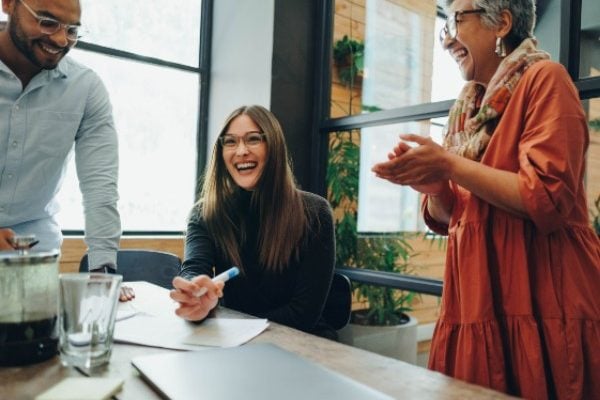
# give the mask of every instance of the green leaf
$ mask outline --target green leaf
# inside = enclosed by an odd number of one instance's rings
[[[328,165],[326,175],[329,201],[339,217],[335,224],[336,246],[336,264],[342,266],[349,266],[405,274],[412,272],[410,261],[414,251],[407,241],[408,234],[386,235],[379,237],[359,237],[357,231],[357,215],[356,211],[358,196],[360,161],[360,131],[342,131],[334,133],[330,136]],[[415,297],[414,293],[378,286],[353,283],[353,287],[359,299],[368,301],[370,307],[366,317],[371,324],[382,325],[391,325],[399,323],[403,320],[403,313],[411,310],[411,305]]]

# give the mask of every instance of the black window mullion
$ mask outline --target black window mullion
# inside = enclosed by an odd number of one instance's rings
[[[329,132],[392,124],[409,121],[415,121],[445,116],[447,115],[450,108],[455,100],[448,100],[434,103],[427,103],[395,109],[380,111],[367,114],[362,114],[345,117],[330,119],[321,124],[321,132]]]
[[[559,62],[565,66],[573,80],[579,79],[580,49],[581,12],[582,6],[582,0],[561,0],[560,21],[560,35]]]
[[[334,13],[333,2],[328,0],[322,0],[319,5],[320,19],[320,25],[318,28],[318,36],[319,43],[315,48],[316,53],[315,60],[316,67],[315,72],[316,97],[313,112],[313,128],[311,134],[311,159],[315,161],[311,163],[310,180],[310,186],[315,193],[325,196],[327,192],[326,181],[326,175],[328,152],[328,139],[319,133],[322,125],[327,119],[330,111],[329,108],[331,96],[331,61],[332,47],[331,38],[333,34],[333,27]]]
[[[208,108],[209,104],[210,72],[212,35],[213,0],[202,0],[201,18],[199,66],[200,72],[199,106],[197,136],[197,161],[196,184],[196,194],[200,194],[200,179],[203,174],[207,162],[208,138]]]
[[[205,72],[200,68],[172,62],[152,57],[144,56],[134,53],[116,49],[95,44],[83,41],[77,43],[76,49],[78,49],[90,51],[96,53],[107,55],[140,62],[153,65],[171,68],[190,72],[201,73]]]
[[[580,97],[582,100],[591,98],[600,97],[600,77],[595,77],[589,78],[579,80],[574,83],[579,91]]]

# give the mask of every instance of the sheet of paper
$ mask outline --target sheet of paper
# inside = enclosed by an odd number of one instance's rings
[[[231,347],[238,346],[247,342],[264,331],[269,325],[267,319],[237,319],[213,318],[205,320],[202,324],[194,327],[193,333],[183,339],[183,342],[187,344],[218,347]]]
[[[141,314],[117,322],[115,326],[114,340],[118,342],[138,344],[148,346],[184,350],[199,350],[200,346],[221,347],[233,347],[245,343],[261,333],[268,327],[267,319],[242,319],[210,318],[198,325],[186,321],[176,316],[168,317],[158,317]]]
[[[113,338],[115,342],[129,343],[147,346],[183,350],[200,350],[199,346],[188,345],[183,343],[183,339],[192,333],[193,328],[189,326],[189,323],[174,315],[171,317],[159,317],[143,314],[139,314],[129,318],[122,320],[116,322],[114,334]]]
[[[122,389],[124,381],[120,378],[92,377],[69,377],[64,379],[35,398],[37,400],[105,400],[109,399]]]
[[[117,320],[124,319],[125,316],[138,313],[156,316],[172,316],[175,310],[178,306],[176,302],[172,300],[169,296],[170,291],[162,287],[145,282],[126,282],[122,284],[132,288],[135,294],[135,298],[127,302],[120,302],[118,306],[117,315]]]
[[[145,282],[127,282],[126,284],[134,289],[136,297],[132,301],[119,303],[114,334],[114,340],[118,342],[138,344],[148,346],[184,350],[200,350],[201,346],[220,347],[233,347],[245,343],[261,333],[268,327],[268,321],[264,319],[242,319],[210,318],[199,324],[194,324],[177,317],[174,312],[178,304],[170,299],[168,290]]]

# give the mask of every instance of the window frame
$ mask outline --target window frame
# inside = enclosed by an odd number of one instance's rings
[[[159,58],[147,56],[110,47],[103,46],[84,41],[78,41],[76,49],[118,58],[122,60],[131,61],[182,71],[195,73],[199,75],[199,105],[196,136],[197,149],[196,181],[188,183],[196,185],[194,193],[199,193],[199,179],[202,175],[207,162],[208,130],[208,106],[210,83],[211,48],[212,38],[212,28],[213,0],[202,0],[200,10],[199,51],[198,66],[192,66],[169,61]],[[183,232],[168,230],[124,230],[121,236],[180,236]],[[64,237],[83,236],[85,230],[62,230]]]

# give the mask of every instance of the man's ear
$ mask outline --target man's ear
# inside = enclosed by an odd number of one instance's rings
[[[11,15],[12,15],[15,5],[16,1],[19,1],[17,0],[2,0],[2,9],[4,13],[10,16]]]

